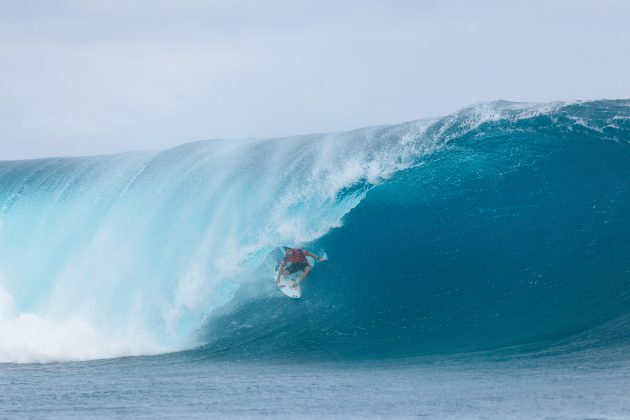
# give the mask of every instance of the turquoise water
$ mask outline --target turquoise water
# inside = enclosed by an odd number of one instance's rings
[[[538,417],[627,417],[628,357],[630,305],[630,100],[540,104],[500,102],[474,105],[444,117],[345,132],[276,139],[218,140],[189,143],[170,150],[92,157],[0,162],[0,364],[0,379],[11,391],[1,399],[0,413],[17,416],[128,415],[201,416],[208,412],[228,416],[282,415],[288,398],[298,415],[456,416],[523,416],[530,402]],[[302,300],[285,299],[273,286],[274,251],[279,245],[304,246],[330,258],[317,266],[304,285]],[[56,377],[63,385],[50,387]]]

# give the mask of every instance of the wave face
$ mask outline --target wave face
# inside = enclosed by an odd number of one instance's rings
[[[534,105],[499,102],[471,106],[446,117],[340,133],[277,139],[197,142],[157,153],[137,153],[99,157],[0,162],[0,362],[78,360],[179,350],[203,345],[203,354],[232,357],[384,357],[468,351],[536,343],[563,343],[588,332],[589,342],[599,346],[625,339],[630,311],[630,101],[600,101]],[[286,299],[273,288],[271,253],[281,244],[306,246],[331,258],[316,267],[305,285],[304,298],[297,301]]]

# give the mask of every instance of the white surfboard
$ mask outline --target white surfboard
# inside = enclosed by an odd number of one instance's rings
[[[300,277],[301,271],[288,276],[282,276],[278,284],[277,285],[280,290],[287,296],[293,298],[301,298],[301,288],[299,284],[296,279]]]

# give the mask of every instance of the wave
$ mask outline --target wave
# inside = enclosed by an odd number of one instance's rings
[[[0,163],[0,362],[71,360],[159,353],[203,346],[201,351],[214,356],[267,357],[296,354],[320,357],[381,357],[469,351],[562,339],[622,319],[630,313],[629,193],[630,163],[630,101],[600,101],[579,103],[523,104],[502,101],[468,107],[445,117],[338,133],[271,139],[200,141],[160,152],[81,158],[62,158]],[[331,260],[316,267],[305,285],[305,297],[297,302],[286,299],[273,288],[269,256],[278,245],[300,245],[327,252]]]

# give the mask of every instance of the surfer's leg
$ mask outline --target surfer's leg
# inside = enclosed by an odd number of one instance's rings
[[[276,280],[276,284],[279,284],[281,278],[284,277],[288,276],[291,273],[288,270],[284,269],[280,273],[280,274]]]
[[[282,277],[285,277],[291,274],[288,270],[284,269],[284,270],[280,272],[280,274],[277,279],[276,282],[276,283],[280,283],[279,282]]]
[[[311,270],[311,266],[309,265],[307,265],[303,270],[303,272],[299,279],[298,280],[299,283],[303,282],[304,280],[309,274]]]

